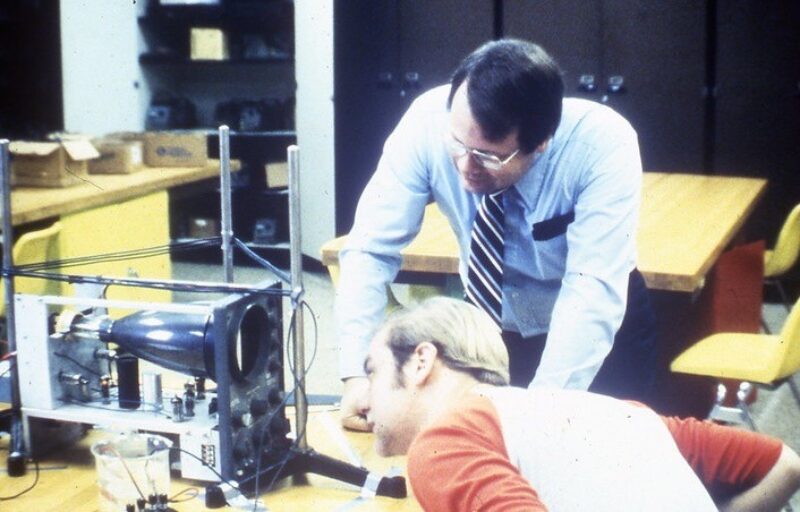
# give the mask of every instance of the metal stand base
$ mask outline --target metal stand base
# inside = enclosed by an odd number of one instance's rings
[[[271,482],[278,479],[293,476],[299,476],[309,473],[317,474],[345,482],[362,488],[370,475],[368,470],[341,461],[317,452],[310,448],[303,449],[293,448],[278,458],[286,461],[280,464],[273,464],[274,467],[261,471],[258,475],[259,482]],[[382,477],[378,482],[374,494],[400,499],[408,497],[404,477],[400,476],[394,477]],[[241,489],[249,493],[256,492],[255,486],[256,474],[238,482]]]

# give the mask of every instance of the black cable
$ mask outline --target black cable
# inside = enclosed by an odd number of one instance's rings
[[[238,238],[233,238],[234,244],[253,260],[272,272],[282,280],[287,283],[291,283],[291,277],[285,272],[279,269],[267,260],[261,257],[257,254]]]
[[[16,494],[9,496],[0,496],[0,502],[5,501],[9,501],[17,498],[25,494],[33,489],[37,484],[39,480],[40,474],[40,469],[37,460],[32,460],[35,466],[35,478],[32,484],[27,488],[21,491]]]
[[[132,278],[117,278],[71,274],[49,273],[39,271],[11,270],[2,270],[2,275],[7,276],[26,277],[73,283],[84,283],[114,285],[185,292],[226,293],[248,293],[277,296],[291,296],[291,291],[273,287],[263,288],[257,288],[241,285],[232,288],[229,284],[200,284],[169,281],[130,279]]]
[[[60,352],[54,351],[53,354],[58,357],[68,360],[79,367],[88,372],[93,374],[98,377],[102,377],[102,374],[97,371],[87,367],[82,364],[70,356],[66,354]]]
[[[288,356],[287,362],[294,381],[293,390],[285,395],[280,407],[275,409],[268,419],[264,422],[258,444],[257,451],[259,455],[256,466],[254,489],[254,496],[259,497],[261,466],[261,457],[265,434],[276,413],[286,407],[289,396],[299,392],[306,396],[305,389],[301,384],[292,361],[292,357]],[[314,312],[306,301],[301,301],[298,307],[307,309],[312,316],[314,328],[313,344],[314,348],[310,362],[306,367],[307,372],[315,359],[318,346],[318,326]],[[280,474],[282,468],[289,460],[291,456],[291,451],[287,449],[287,453],[282,461],[262,470],[267,471],[276,466],[280,466],[263,492],[269,492]],[[286,345],[292,355],[291,342],[298,343],[293,335],[295,324],[297,320],[297,309],[295,308],[290,319]],[[302,432],[300,426],[296,424],[297,432],[296,438],[292,446],[296,447],[299,442],[305,435],[306,425],[302,425]],[[256,509],[256,503],[254,503],[254,512]]]
[[[147,257],[156,256],[173,252],[179,252],[197,248],[216,245],[220,242],[221,238],[217,237],[183,242],[174,242],[169,244],[145,248],[92,255],[56,260],[52,260],[37,262],[16,266],[18,270],[31,270],[61,268],[97,263],[117,261]]]
[[[175,503],[180,503],[184,502],[189,501],[199,496],[199,489],[195,487],[188,487],[168,498],[168,502]],[[187,493],[192,493],[191,495],[183,499],[176,499],[184,494],[189,494]]]

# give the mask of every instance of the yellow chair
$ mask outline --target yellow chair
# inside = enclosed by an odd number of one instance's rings
[[[795,264],[800,256],[800,203],[792,209],[781,229],[775,245],[773,249],[765,251],[764,258],[764,276],[767,284],[772,284],[776,286],[788,311],[792,302],[788,297],[778,278],[788,272]]]
[[[790,386],[796,400],[800,406],[800,390],[791,377],[800,369],[800,299],[793,307],[779,335],[743,333],[722,333],[714,334],[698,342],[678,356],[671,364],[671,371],[682,373],[743,381],[737,393],[737,405],[733,407],[724,405],[726,391],[722,383],[718,389],[717,402],[711,412],[709,418],[744,423],[756,430],[747,402],[752,390],[752,382],[777,387],[787,381]]]
[[[13,249],[13,262],[15,266],[59,259],[58,236],[61,231],[61,225],[58,221],[51,226],[43,229],[22,234],[14,244]],[[61,283],[44,279],[34,278],[16,277],[14,283],[15,293],[38,294],[59,294],[61,289]],[[6,309],[4,285],[4,281],[0,281],[0,317],[4,317]]]

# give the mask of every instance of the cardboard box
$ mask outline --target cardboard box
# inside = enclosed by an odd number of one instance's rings
[[[65,187],[84,183],[88,177],[88,161],[100,155],[89,140],[82,139],[47,142],[14,141],[10,144],[9,149],[12,156],[11,163],[12,176],[11,181],[13,186],[55,187]]]
[[[267,188],[280,188],[288,186],[288,166],[287,162],[274,162],[272,163],[266,163],[265,166],[266,184]]]
[[[89,161],[89,174],[129,174],[143,169],[143,142],[135,140],[124,140],[118,139],[105,138],[93,140],[93,143],[99,153],[99,158]]]
[[[207,164],[207,142],[205,132],[195,131],[163,131],[159,132],[144,132],[144,164],[152,167],[200,167]]]
[[[230,56],[227,36],[221,29],[215,28],[191,28],[190,35],[190,56],[191,60],[227,60]]]

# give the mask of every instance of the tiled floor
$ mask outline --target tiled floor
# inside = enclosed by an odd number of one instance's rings
[[[305,298],[314,313],[316,330],[310,314],[306,314],[306,363],[310,365],[306,381],[308,393],[312,395],[341,395],[341,384],[338,377],[337,349],[334,332],[335,328],[333,313],[334,292],[327,274],[320,272],[304,272]],[[775,390],[759,389],[757,401],[753,405],[755,421],[761,431],[779,437],[796,451],[800,451],[800,406],[796,403],[787,385]],[[219,280],[223,278],[219,266],[177,263],[173,265],[176,279]],[[773,332],[779,332],[788,313],[782,304],[765,304],[764,317]],[[250,283],[265,280],[269,275],[263,269],[251,267],[237,267],[234,272],[235,282]],[[395,292],[401,302],[409,299],[404,286],[396,286]],[[791,501],[794,509],[800,511],[800,493]],[[287,320],[284,325],[288,325],[288,300],[284,312]]]

